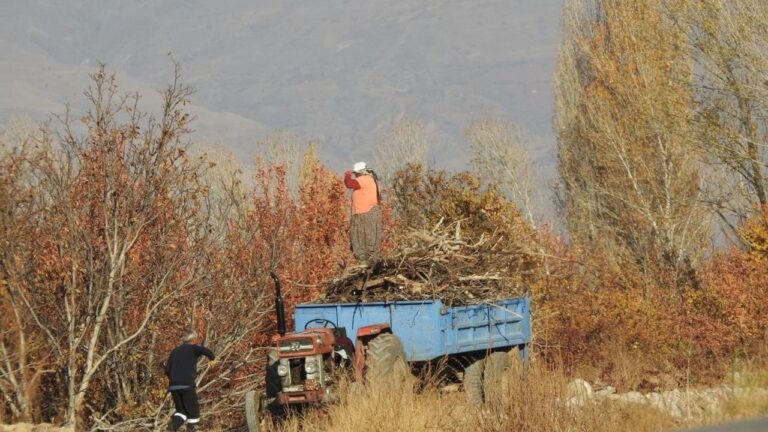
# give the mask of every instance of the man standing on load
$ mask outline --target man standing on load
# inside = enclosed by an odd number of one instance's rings
[[[381,227],[380,194],[375,173],[369,168],[365,162],[358,162],[353,165],[352,171],[345,171],[344,182],[347,188],[352,189],[351,208],[350,241],[353,254],[361,265],[367,265],[369,259],[373,258],[378,254],[381,242]]]

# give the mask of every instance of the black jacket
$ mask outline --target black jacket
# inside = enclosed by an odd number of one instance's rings
[[[169,386],[184,386],[195,387],[197,360],[200,355],[204,355],[211,360],[215,358],[213,352],[204,346],[187,343],[185,343],[172,350],[166,364],[166,374],[169,380]]]

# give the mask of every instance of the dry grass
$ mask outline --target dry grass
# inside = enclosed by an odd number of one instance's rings
[[[740,391],[735,396],[725,401],[718,419],[714,419],[715,423],[724,419],[734,419],[747,418],[761,416],[768,414],[768,374],[768,369],[762,366],[756,367],[752,365],[742,365],[737,372],[733,373],[728,384]]]
[[[765,367],[741,366],[726,385],[740,389],[735,395],[724,401],[720,408],[701,417],[682,420],[648,406],[610,401],[597,402],[580,407],[569,407],[567,387],[571,379],[563,370],[547,368],[535,361],[528,370],[525,380],[520,380],[517,371],[510,371],[504,383],[504,397],[497,402],[478,408],[468,403],[463,392],[446,391],[439,386],[436,379],[416,380],[376,383],[367,387],[346,383],[341,384],[342,399],[338,402],[320,409],[309,409],[292,414],[281,420],[273,420],[264,428],[268,432],[382,432],[409,431],[462,432],[485,431],[560,432],[610,432],[619,431],[642,432],[674,430],[701,425],[718,423],[768,414],[768,390],[768,371]],[[437,375],[440,371],[428,371],[425,375]]]
[[[680,422],[652,408],[611,403],[607,403],[578,408],[569,408],[566,404],[566,389],[568,380],[562,372],[549,370],[533,365],[524,381],[511,374],[505,386],[505,396],[497,403],[478,408],[468,404],[461,392],[443,392],[436,386],[430,385],[413,392],[413,382],[380,384],[369,388],[353,387],[339,403],[322,410],[311,410],[291,416],[281,422],[270,425],[267,429],[272,432],[315,431],[365,432],[410,431],[504,431],[603,432],[620,430],[633,431],[657,431],[683,426]]]

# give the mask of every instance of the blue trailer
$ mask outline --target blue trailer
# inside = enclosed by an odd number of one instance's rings
[[[360,330],[373,325],[385,324],[401,341],[406,361],[411,362],[421,362],[435,360],[443,357],[478,352],[506,351],[517,347],[522,358],[526,360],[531,339],[530,314],[530,299],[526,296],[477,305],[448,307],[439,300],[328,304],[300,304],[294,310],[294,321],[297,329],[312,328],[333,325],[346,328],[347,334],[357,335]]]

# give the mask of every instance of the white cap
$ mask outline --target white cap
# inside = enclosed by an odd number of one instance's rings
[[[362,162],[356,162],[353,166],[352,170],[354,173],[358,173],[362,172],[367,169],[367,165],[366,163],[361,161]]]

